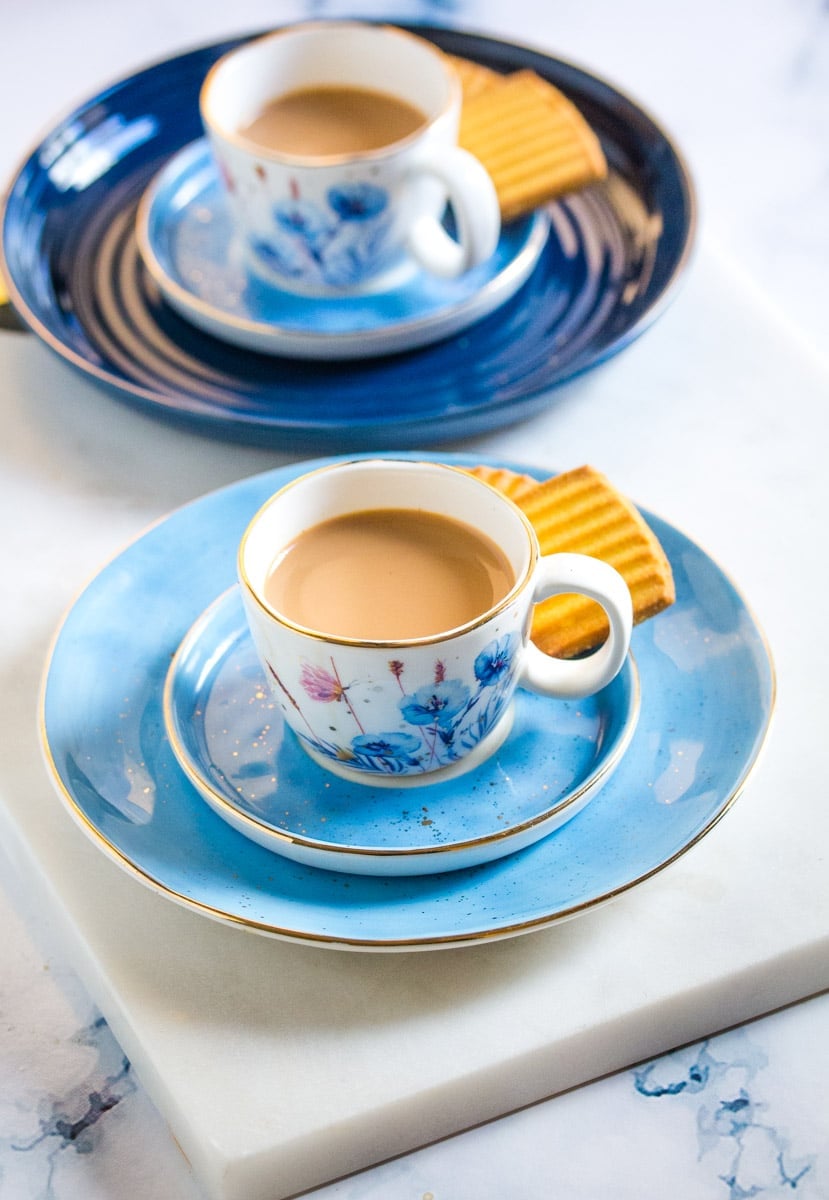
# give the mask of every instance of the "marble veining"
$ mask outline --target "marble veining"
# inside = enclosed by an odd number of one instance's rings
[[[770,1060],[760,1044],[744,1030],[739,1030],[649,1063],[633,1072],[634,1091],[644,1099],[680,1105],[689,1115],[689,1132],[696,1127],[697,1159],[712,1176],[722,1182],[727,1200],[744,1200],[758,1196],[781,1196],[795,1191],[817,1195],[808,1186],[814,1179],[815,1155],[803,1155],[783,1125],[778,1125],[779,1115],[766,1097],[762,1075]]]
[[[65,1162],[67,1156],[93,1154],[105,1143],[104,1123],[109,1113],[137,1089],[130,1063],[113,1037],[106,1020],[97,1013],[89,1023],[67,1040],[62,1050],[83,1062],[83,1048],[91,1048],[95,1054],[92,1066],[75,1085],[60,1093],[45,1092],[30,1109],[17,1098],[16,1119],[8,1120],[0,1139],[0,1196],[5,1200],[24,1196],[36,1200],[55,1200],[64,1194],[64,1177],[72,1172]]]
[[[595,1156],[596,1129],[614,1139],[614,1177],[638,1200],[663,1200],[666,1181],[671,1179],[671,1200],[822,1200],[827,1132],[822,1112],[822,1083],[828,1063],[820,1033],[829,1009],[828,995],[674,1052],[501,1119],[496,1125],[472,1130],[308,1193],[320,1200],[504,1200],[518,1184],[527,1200],[566,1194],[569,1200],[594,1200],[602,1175]],[[94,1009],[70,1032],[60,1018],[60,1007],[84,994],[69,968],[52,958],[53,970],[33,973],[25,1003],[11,1004],[0,990],[4,1029],[0,1029],[0,1200],[186,1200],[204,1198],[103,1017]],[[21,975],[19,959],[37,963],[39,951],[28,940],[40,927],[29,911],[24,927],[10,899],[0,889],[0,921],[11,934],[10,965]],[[23,1039],[28,1054],[43,1067],[33,1088],[14,1066],[13,1038]],[[33,1013],[34,1034],[23,1028],[23,1011]]]

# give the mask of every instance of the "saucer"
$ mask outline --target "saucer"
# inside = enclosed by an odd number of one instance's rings
[[[48,766],[62,803],[95,845],[137,880],[196,913],[256,932],[319,946],[390,951],[462,946],[542,929],[611,901],[665,869],[712,831],[743,789],[765,741],[774,702],[774,674],[766,643],[742,597],[719,567],[691,540],[661,519],[645,514],[671,561],[678,597],[671,608],[635,628],[632,644],[641,684],[641,712],[632,740],[615,773],[581,812],[552,835],[498,861],[436,875],[376,877],[318,870],[273,853],[242,836],[212,811],[183,773],[166,736],[162,694],[173,655],[200,614],[235,582],[236,547],[252,515],[272,493],[305,471],[323,463],[297,463],[235,483],[189,504],[149,530],[101,571],[70,609],[54,641],[42,690],[40,726]],[[442,455],[440,460],[471,466],[481,457]],[[497,785],[506,796],[511,781],[502,778]]]
[[[276,283],[263,281],[247,264],[243,246],[235,233],[218,170],[206,139],[200,139],[176,155],[150,186],[137,210],[136,237],[143,261],[168,303],[183,317],[212,336],[258,352],[310,359],[355,359],[410,350],[456,334],[496,310],[516,293],[535,268],[549,232],[549,220],[543,211],[504,227],[493,258],[455,280],[440,279],[410,265],[400,280],[345,297],[311,297],[280,289]]]
[[[239,591],[235,587],[207,609],[185,637],[170,668],[164,698],[165,725],[170,744],[186,775],[212,809],[238,832],[278,854],[313,867],[367,875],[429,874],[474,866],[506,856],[550,834],[575,816],[611,777],[633,735],[639,707],[637,676],[630,658],[617,678],[598,695],[579,701],[551,700],[518,688],[510,727],[494,752],[458,775],[413,777],[413,786],[380,787],[337,777],[313,761],[287,726],[267,683],[248,632]]]
[[[690,175],[672,139],[640,106],[598,77],[561,60],[498,39],[419,25],[413,30],[447,50],[503,72],[530,68],[561,89],[582,111],[600,138],[609,166],[609,179],[548,206],[551,232],[527,281],[512,298],[465,330],[417,349],[340,364],[260,354],[209,335],[168,304],[137,250],[135,209],[154,178],[174,156],[203,135],[197,99],[205,74],[220,55],[240,43],[237,39],[191,51],[126,77],[76,108],[24,159],[0,204],[0,266],[17,315],[64,361],[121,399],[155,416],[223,437],[286,449],[363,450],[412,447],[485,433],[529,417],[551,405],[551,390],[608,359],[645,331],[675,295],[694,242],[696,207]]]

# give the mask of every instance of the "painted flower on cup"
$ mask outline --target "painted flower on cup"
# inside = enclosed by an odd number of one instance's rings
[[[302,666],[300,676],[300,682],[303,688],[311,699],[323,702],[339,701],[345,696],[345,689],[337,675],[320,666],[306,662]]]
[[[371,735],[361,735],[353,739],[351,745],[352,750],[358,758],[364,755],[373,760],[386,760],[390,763],[397,763],[407,766],[418,766],[418,754],[421,749],[421,740],[416,736],[403,732],[390,732]]]
[[[282,276],[300,279],[307,271],[307,259],[290,237],[280,235],[278,230],[270,239],[258,238],[250,240],[250,248],[256,260],[270,271]]]
[[[333,210],[342,221],[365,221],[376,217],[387,207],[388,197],[385,190],[375,185],[364,182],[356,182],[331,188],[327,194],[327,201]]]
[[[406,695],[400,703],[400,708],[404,718],[409,723],[415,725],[435,724],[444,727],[449,726],[469,701],[470,695],[469,689],[459,680],[444,680],[421,688],[412,695]]]
[[[272,209],[272,231],[251,241],[251,247],[258,260],[277,274],[312,285],[347,286],[358,283],[378,268],[378,261],[389,225],[388,196],[385,190],[371,183],[357,181],[330,188],[322,205],[301,197],[297,181],[292,181],[290,195]]]
[[[476,657],[474,668],[476,679],[485,687],[493,686],[506,673],[510,672],[515,652],[515,639],[513,635],[508,635],[490,644]]]
[[[345,683],[333,657],[326,663],[302,662],[298,680],[307,700],[301,701],[290,693],[271,666],[271,672],[291,705],[299,712],[307,732],[298,729],[298,736],[320,754],[369,774],[397,774],[431,770],[454,763],[491,731],[502,714],[511,691],[519,639],[512,635],[491,641],[474,659],[475,688],[458,678],[448,677],[444,660],[434,661],[428,681],[418,680],[412,691],[406,687],[410,669],[404,657],[389,660],[387,665],[400,693],[395,704],[400,728],[389,728],[390,709],[386,698],[378,709],[379,730],[371,729],[372,702],[376,694],[376,681],[360,680]],[[355,730],[351,737],[331,739],[334,728],[328,719],[319,726],[313,717],[317,705],[344,705]]]
[[[343,701],[362,734],[363,726],[353,708],[348,693],[348,686],[342,683],[333,660],[331,658],[331,671],[316,664],[304,663],[300,675],[300,682],[307,695],[313,700],[326,703]]]
[[[334,223],[313,203],[294,197],[274,207],[274,220],[286,233],[298,235],[311,244],[331,235]]]

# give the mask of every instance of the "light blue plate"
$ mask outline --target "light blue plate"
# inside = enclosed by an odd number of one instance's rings
[[[309,359],[357,359],[409,350],[449,337],[495,311],[518,291],[536,266],[549,232],[549,217],[542,211],[504,227],[493,258],[455,280],[440,279],[412,267],[398,283],[347,298],[306,298],[262,280],[247,268],[242,247],[235,233],[218,172],[207,141],[202,138],[179,152],[152,183],[138,209],[135,235],[146,266],[166,300],[182,316],[212,336],[255,351]]]
[[[170,668],[165,695],[165,722],[170,743],[185,773],[213,810],[234,828],[257,843],[298,862],[325,869],[372,875],[428,874],[478,865],[524,848],[571,820],[612,776],[634,732],[639,705],[637,674],[630,659],[615,680],[598,695],[579,701],[549,700],[519,688],[511,713],[511,729],[494,754],[450,778],[414,778],[402,786],[380,787],[338,779],[311,760],[287,726],[267,683],[248,632],[239,591],[234,587],[204,613],[186,636]]]
[[[58,633],[43,689],[41,728],[54,781],[70,811],[93,841],[144,884],[204,915],[279,937],[322,945],[377,950],[408,950],[468,944],[542,928],[613,899],[663,869],[711,830],[743,788],[766,736],[774,700],[774,676],[766,644],[739,594],[717,566],[694,543],[660,519],[647,517],[671,560],[678,594],[674,606],[634,630],[633,649],[640,676],[641,710],[633,740],[612,778],[573,820],[536,844],[492,863],[436,875],[381,878],[318,870],[277,855],[235,832],[207,806],[180,769],[165,731],[162,694],[172,656],[201,612],[235,582],[236,546],[251,516],[270,494],[316,463],[297,464],[247,479],[192,503],[158,524],[101,571],[72,608]],[[471,465],[471,456],[442,456],[442,460]]]

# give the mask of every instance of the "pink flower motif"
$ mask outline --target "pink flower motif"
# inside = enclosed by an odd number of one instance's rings
[[[323,668],[309,663],[304,663],[300,675],[300,684],[311,699],[323,702],[341,701],[345,694],[345,689],[338,678]]]
[[[445,665],[442,660],[437,660],[435,664],[434,679],[434,683],[437,684],[444,682],[445,678],[445,672],[446,670]]]
[[[388,666],[390,671],[396,679],[402,695],[405,695],[405,690],[401,681],[401,677],[405,669],[405,663],[400,660],[394,659],[388,661]]]
[[[220,174],[224,184],[230,193],[236,192],[236,182],[234,177],[227,166],[223,161],[219,160],[218,165]]]
[[[303,664],[300,674],[300,684],[311,699],[323,702],[343,701],[361,732],[365,732],[363,726],[352,705],[347,693],[348,687],[341,683],[333,657],[331,663],[332,671],[330,672],[323,668],[307,662]]]

